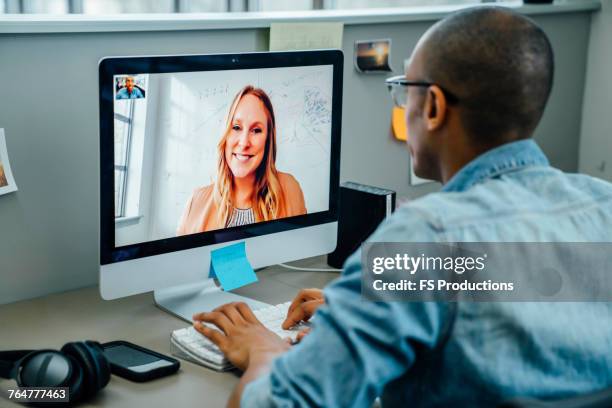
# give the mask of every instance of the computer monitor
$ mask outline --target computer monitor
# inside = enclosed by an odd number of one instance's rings
[[[256,268],[331,252],[336,247],[338,203],[343,53],[338,50],[242,53],[236,54],[103,58],[99,65],[100,130],[100,239],[100,289],[103,299],[113,299],[154,290],[155,302],[164,309],[187,320],[197,311],[209,310],[229,301],[242,300],[257,309],[265,304],[219,289],[209,277],[210,255],[212,250],[244,240],[248,261]]]

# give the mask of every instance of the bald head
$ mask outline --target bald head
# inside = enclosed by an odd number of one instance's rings
[[[478,141],[487,144],[498,144],[512,139],[530,137],[542,116],[552,86],[554,66],[553,52],[547,36],[533,21],[507,8],[499,7],[476,7],[455,13],[435,24],[427,33],[419,45],[423,54],[423,72],[427,80],[439,85],[456,96],[459,101],[457,107],[466,131]]]

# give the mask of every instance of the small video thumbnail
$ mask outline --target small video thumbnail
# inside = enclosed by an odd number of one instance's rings
[[[143,99],[146,97],[146,79],[145,75],[120,75],[115,77],[115,100]]]

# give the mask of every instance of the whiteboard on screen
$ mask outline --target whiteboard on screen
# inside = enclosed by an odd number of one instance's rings
[[[152,118],[147,117],[147,136],[155,139],[153,171],[151,175],[150,238],[165,238],[173,234],[185,206],[194,189],[211,184],[216,180],[218,155],[217,146],[224,132],[227,114],[236,93],[246,85],[262,88],[269,96],[272,102],[277,124],[277,156],[276,165],[278,170],[292,174],[298,181],[304,194],[308,213],[328,210],[329,194],[333,70],[331,66],[318,66],[162,74],[150,74],[148,101]],[[149,129],[155,129],[155,135],[150,134]]]

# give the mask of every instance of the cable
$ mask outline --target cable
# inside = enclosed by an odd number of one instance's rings
[[[343,270],[341,269],[337,269],[331,268],[327,269],[321,268],[311,268],[297,267],[282,263],[279,263],[278,265],[285,268],[293,270],[301,271],[316,272],[340,272]]]

